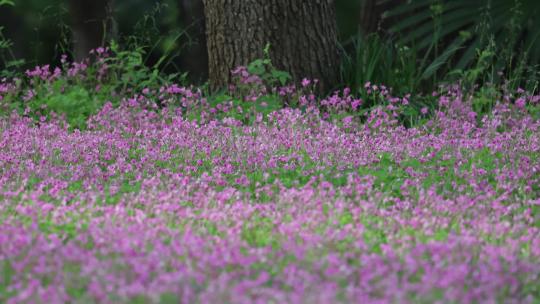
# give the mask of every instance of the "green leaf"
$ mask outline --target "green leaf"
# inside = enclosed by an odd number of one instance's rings
[[[276,71],[275,69],[271,71],[271,74],[273,78],[278,80],[281,85],[283,86],[292,78],[290,74],[288,72],[277,70]]]
[[[15,5],[14,1],[10,0],[0,0],[0,6],[6,5],[15,6]]]
[[[461,50],[461,46],[464,42],[464,41],[460,36],[457,41],[456,41],[441,55],[437,58],[426,68],[422,74],[421,78],[425,80],[429,78],[435,74],[443,64],[445,64],[452,55],[456,53],[460,48]]]
[[[256,59],[249,64],[247,68],[249,73],[252,74],[258,75],[259,76],[265,73],[266,70],[263,59]]]
[[[536,65],[540,59],[540,48],[536,47],[540,44],[538,26],[540,22],[536,17],[540,11],[540,2],[533,0],[512,1],[502,0],[439,0],[443,5],[443,10],[439,17],[432,18],[430,4],[434,2],[421,0],[399,5],[385,14],[386,17],[394,17],[397,21],[391,27],[391,32],[403,34],[403,41],[414,43],[419,49],[427,48],[435,41],[448,41],[448,37],[460,36],[459,32],[468,32],[470,37],[461,37],[467,39],[464,52],[459,52],[460,57],[455,68],[462,69],[474,64],[474,59],[477,49],[483,50],[488,46],[490,37],[495,37],[495,48],[499,53],[492,69],[504,69],[510,64],[510,71],[517,68],[512,65],[516,51],[522,52],[521,56],[527,65]],[[440,30],[433,32],[435,22],[440,22]]]

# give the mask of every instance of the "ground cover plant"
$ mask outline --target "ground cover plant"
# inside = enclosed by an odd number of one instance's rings
[[[414,96],[393,97],[389,87],[367,83],[360,100],[346,89],[322,99],[311,93],[315,82],[305,79],[299,87],[281,85],[279,72],[269,87],[263,61],[235,70],[236,82],[227,92],[211,95],[202,90],[159,80],[151,71],[132,69],[127,73],[109,68],[117,57],[106,49],[98,49],[92,62],[65,63],[60,68],[39,67],[16,79],[2,79],[0,89],[0,303],[304,303],[367,302],[534,303],[540,300],[540,125],[537,118],[540,98],[524,91],[496,93],[487,89],[464,93],[459,86],[445,86],[428,97],[433,103],[425,105]]]

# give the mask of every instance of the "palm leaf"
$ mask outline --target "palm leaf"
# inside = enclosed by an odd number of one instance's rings
[[[452,53],[450,57],[459,54],[459,58],[455,58],[456,67],[461,69],[471,65],[475,57],[476,49],[484,49],[489,39],[483,39],[482,34],[496,38],[497,49],[505,48],[516,50],[520,49],[527,52],[529,64],[538,64],[540,59],[540,18],[536,17],[540,10],[540,0],[441,0],[437,2],[433,0],[419,0],[397,6],[383,15],[384,19],[391,17],[396,21],[390,29],[391,32],[400,34],[402,38],[401,42],[407,44],[413,44],[420,49],[427,50],[433,44],[442,41],[451,41],[458,37],[461,30],[471,33],[473,37],[465,44],[463,50],[458,52],[453,48],[437,58]],[[440,25],[439,31],[435,31],[435,24],[430,6],[435,3],[442,3],[443,9],[439,17]],[[518,28],[520,32],[512,32],[508,25],[512,22]],[[506,37],[516,35],[517,39],[510,40]],[[520,16],[516,17],[516,7]],[[487,23],[482,28],[482,22]],[[435,41],[437,37],[441,41]],[[511,42],[515,45],[507,45]],[[434,67],[440,65],[434,63]]]
[[[434,60],[432,62],[423,72],[421,78],[425,80],[433,76],[439,69],[443,64],[447,63],[451,56],[452,56],[460,49],[462,45],[465,41],[465,39],[458,37],[447,49],[447,50]]]

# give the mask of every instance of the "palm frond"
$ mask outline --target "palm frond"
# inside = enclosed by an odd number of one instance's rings
[[[392,17],[397,20],[390,28],[390,32],[401,36],[401,42],[407,44],[414,44],[419,50],[426,50],[434,43],[440,43],[446,47],[450,47],[453,40],[460,35],[460,32],[466,32],[472,36],[459,52],[451,52],[453,56],[459,53],[459,57],[455,59],[456,67],[461,69],[471,65],[474,60],[477,49],[485,48],[488,41],[485,36],[494,38],[498,48],[505,48],[524,52],[528,56],[527,60],[531,64],[538,64],[540,59],[540,18],[536,17],[540,10],[540,1],[534,0],[421,0],[417,1],[410,1],[394,8],[383,15],[384,18]],[[438,16],[434,12],[434,6],[438,4],[442,5],[442,10]]]

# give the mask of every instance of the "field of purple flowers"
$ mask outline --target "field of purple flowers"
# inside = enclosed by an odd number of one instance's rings
[[[87,105],[80,104],[102,88],[83,89],[75,80],[87,67],[75,66],[50,72],[48,67],[26,73],[30,82],[3,80],[0,84],[0,108],[4,108],[0,123],[0,303],[407,303],[537,303],[540,299],[540,121],[531,114],[538,109],[539,97],[522,92],[496,100],[486,115],[475,111],[477,103],[455,86],[439,91],[435,108],[421,108],[420,122],[406,128],[398,119],[410,107],[408,98],[394,98],[384,87],[366,86],[382,103],[359,113],[362,100],[353,98],[346,90],[322,100],[289,87],[270,91],[243,69],[236,70],[241,84],[230,89],[244,96],[226,95],[211,100],[197,89],[171,85],[148,89],[116,103],[105,102],[86,116],[64,117],[46,112],[47,107],[69,113]],[[1,102],[18,98],[28,108],[21,114]],[[292,106],[275,107],[277,99]]]

